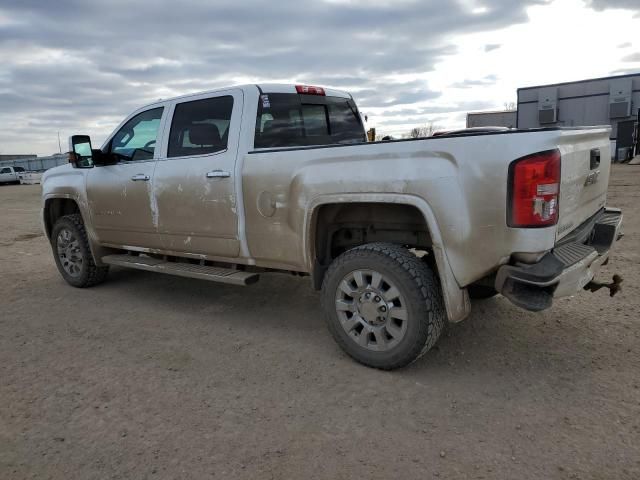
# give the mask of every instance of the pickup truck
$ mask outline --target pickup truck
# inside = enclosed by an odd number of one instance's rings
[[[351,95],[338,90],[302,85],[265,84],[240,86],[163,100],[136,110],[119,125],[98,150],[87,135],[70,137],[70,164],[48,170],[43,177],[43,223],[60,274],[71,286],[88,287],[104,281],[110,265],[240,285],[254,284],[262,273],[285,272],[309,277],[314,288],[318,289],[330,332],[342,349],[357,361],[381,369],[396,369],[414,361],[435,344],[447,322],[460,322],[470,313],[470,297],[489,297],[499,293],[521,308],[536,312],[550,307],[555,298],[606,285],[614,294],[620,279],[609,285],[595,283],[594,276],[621,235],[622,212],[606,206],[610,156],[609,127],[463,131],[449,132],[432,138],[367,142],[363,120]]]
[[[25,174],[25,168],[18,166],[7,166],[5,167],[0,167],[0,184],[7,183],[20,183],[20,175]]]

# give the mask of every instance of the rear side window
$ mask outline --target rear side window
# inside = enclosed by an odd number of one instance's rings
[[[233,96],[222,96],[177,104],[175,110],[171,126],[168,149],[168,157],[176,157],[208,154],[227,149],[229,128],[233,106]]]
[[[25,172],[25,169],[22,167],[17,166],[19,167],[14,167],[15,172]]]
[[[315,95],[277,94],[264,94],[260,96],[257,117],[254,147],[259,148],[289,147],[354,143],[364,143],[366,139],[363,126],[354,102],[350,99],[338,97],[328,97]]]

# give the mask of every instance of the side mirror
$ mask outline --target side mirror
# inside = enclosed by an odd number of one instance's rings
[[[70,137],[69,138],[69,162],[76,168],[89,168],[93,167],[92,149],[90,137],[87,135],[75,135]]]

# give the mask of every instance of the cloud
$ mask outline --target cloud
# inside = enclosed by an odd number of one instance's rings
[[[490,52],[497,49],[501,47],[501,44],[487,44],[486,46],[485,44],[484,51],[486,52]]]
[[[586,4],[596,10],[615,9],[620,9],[635,10],[640,11],[640,3],[636,0],[588,0]]]
[[[468,79],[458,82],[451,84],[451,87],[456,88],[471,88],[481,86],[493,85],[497,82],[498,78],[495,74],[492,74],[479,79]]]
[[[636,53],[631,54],[624,57],[622,59],[623,62],[640,62],[640,52],[636,52]]]
[[[63,136],[86,132],[96,136],[97,144],[133,109],[157,99],[239,83],[265,81],[301,81],[349,89],[365,108],[386,108],[437,99],[442,93],[431,89],[422,78],[439,62],[457,51],[452,39],[458,34],[489,31],[527,21],[526,7],[546,1],[485,0],[482,11],[465,6],[465,2],[443,2],[434,0],[301,2],[292,0],[273,1],[195,0],[180,4],[167,0],[150,1],[98,0],[87,2],[79,0],[5,0],[0,6],[0,149],[5,153],[50,153],[57,148],[57,131]],[[487,45],[487,52],[498,44]]]

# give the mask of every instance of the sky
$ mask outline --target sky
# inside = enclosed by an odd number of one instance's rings
[[[640,0],[316,0],[312,2],[297,0],[192,0],[187,2],[130,0],[0,0],[0,154],[50,154],[58,152],[58,131],[65,151],[69,134],[90,134],[96,146],[134,109],[158,99],[243,83],[276,82],[329,86],[351,92],[368,121],[380,133],[400,136],[415,126],[433,124],[442,129],[464,127],[467,112],[502,109],[506,103],[516,102],[516,88],[541,84],[628,73],[640,72]]]

